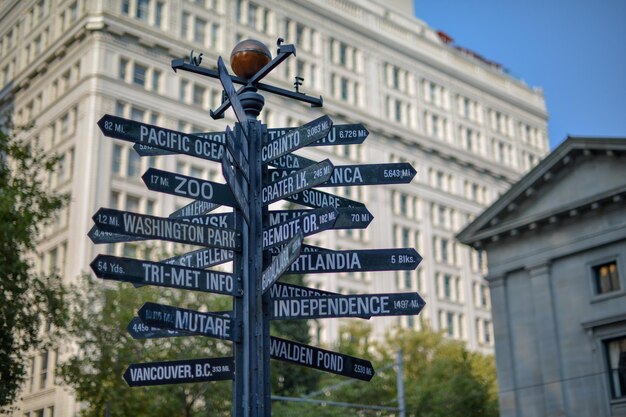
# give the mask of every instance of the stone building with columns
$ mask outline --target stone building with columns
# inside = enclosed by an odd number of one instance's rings
[[[291,89],[296,74],[305,79],[300,91],[325,98],[323,109],[314,109],[267,94],[261,119],[271,127],[298,126],[325,113],[338,123],[363,123],[371,133],[362,146],[307,148],[300,155],[319,160],[329,158],[336,164],[410,162],[419,172],[410,185],[332,188],[326,190],[364,203],[375,218],[367,230],[327,231],[307,239],[307,243],[338,249],[413,247],[425,258],[418,270],[398,273],[310,274],[307,285],[345,294],[419,291],[428,303],[421,316],[434,328],[480,352],[494,351],[489,296],[484,278],[485,263],[477,251],[458,244],[453,235],[548,152],[547,117],[543,92],[507,74],[500,64],[488,60],[414,17],[412,0],[291,0],[9,0],[0,2],[0,115],[9,110],[18,124],[34,122],[35,128],[24,135],[26,140],[37,138],[44,149],[61,154],[61,169],[49,182],[49,188],[72,194],[71,204],[45,230],[38,251],[36,266],[42,271],[59,270],[68,282],[74,281],[98,253],[140,258],[151,256],[140,243],[95,246],[86,238],[96,209],[106,207],[165,216],[190,201],[148,191],[139,176],[150,166],[187,175],[224,182],[219,165],[178,155],[141,159],[129,144],[103,137],[95,123],[107,113],[187,132],[221,131],[236,121],[229,110],[224,120],[211,120],[207,111],[220,105],[221,93],[218,81],[170,70],[170,60],[188,56],[191,49],[204,54],[203,65],[211,66],[221,55],[228,61],[231,49],[240,39],[257,38],[273,49],[278,36],[295,45],[298,53],[267,77],[268,82]],[[55,364],[66,354],[64,350],[32,353],[28,383],[24,389],[23,417],[71,417],[75,406],[55,383]],[[381,317],[370,321],[377,337],[397,325],[419,329],[421,321],[413,317]],[[321,320],[312,331],[316,343],[332,343],[345,320]],[[166,243],[159,247],[170,252],[175,246]]]
[[[598,417],[621,416],[626,414],[626,233],[626,138],[617,139],[570,137],[458,234],[460,242],[489,253],[487,278],[491,294],[500,407],[502,417],[533,416],[579,416]]]

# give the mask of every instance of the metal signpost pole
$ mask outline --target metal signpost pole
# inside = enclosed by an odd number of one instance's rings
[[[218,338],[233,343],[233,357],[203,358],[130,364],[123,376],[129,386],[142,386],[233,380],[233,417],[271,417],[270,358],[366,381],[371,380],[375,372],[370,361],[270,336],[270,320],[298,320],[346,317],[365,319],[378,316],[417,315],[425,305],[418,293],[344,295],[278,282],[284,272],[298,274],[367,271],[414,270],[423,259],[414,248],[351,250],[336,251],[304,244],[303,238],[325,230],[366,228],[374,217],[362,203],[314,189],[320,187],[378,185],[410,183],[417,172],[407,163],[369,164],[334,166],[330,160],[314,161],[292,153],[304,147],[361,144],[369,133],[361,124],[335,125],[326,114],[299,127],[270,129],[257,120],[265,101],[259,90],[320,107],[324,100],[299,92],[303,79],[296,76],[296,92],[259,82],[295,51],[294,45],[283,45],[279,38],[277,55],[274,59],[265,45],[255,40],[243,40],[232,50],[231,67],[237,76],[230,76],[221,57],[217,60],[217,70],[200,67],[201,56],[172,60],[172,68],[219,79],[224,91],[222,104],[210,115],[219,119],[230,106],[238,120],[233,131],[190,134],[105,114],[97,124],[105,136],[134,143],[141,156],[179,154],[221,163],[225,184],[151,168],[141,177],[150,190],[196,200],[165,218],[101,207],[93,217],[95,225],[88,235],[95,244],[152,240],[162,240],[200,246],[197,250],[157,262],[99,254],[90,265],[99,278],[133,283],[136,287],[150,285],[233,296],[233,311],[204,312],[149,302],[140,308],[128,327],[131,336],[136,339],[197,336]],[[269,211],[269,205],[280,200],[289,201],[311,209]],[[233,273],[205,268],[233,260]],[[221,206],[233,207],[233,213],[207,213]],[[292,356],[293,349],[307,354]],[[236,90],[234,83],[244,85]]]

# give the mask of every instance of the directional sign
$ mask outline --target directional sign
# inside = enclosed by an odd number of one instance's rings
[[[246,137],[249,136],[248,132],[247,119],[248,119],[242,106],[232,81],[224,64],[222,57],[218,57],[217,66],[220,83],[222,84],[224,91],[229,100],[236,117],[240,123],[243,131]]]
[[[191,223],[175,219],[170,219],[105,208],[100,208],[93,217],[97,227],[101,230],[153,239],[163,240],[207,247],[214,247],[237,250],[241,250],[241,235],[234,230],[211,227]]]
[[[177,152],[170,151],[150,146],[140,143],[134,143],[133,148],[141,157],[148,156],[156,156],[176,154]],[[202,133],[192,133],[192,135],[200,137],[212,142],[225,143],[225,132],[204,132]]]
[[[390,163],[388,164],[369,164],[349,165],[335,166],[333,172],[328,181],[318,185],[320,187],[351,186],[356,186],[386,184],[397,184],[410,183],[417,172],[409,163]],[[291,174],[295,171],[293,170],[277,170],[270,170],[270,180],[275,181]]]
[[[316,246],[305,244],[300,245],[302,249],[301,251],[302,253],[315,252],[335,252],[332,250]],[[283,246],[279,246],[266,249],[262,252],[272,257],[279,255],[282,250],[286,245],[281,245]]]
[[[374,375],[375,371],[370,361],[311,346],[275,337],[271,337],[270,344],[270,357],[276,359],[287,362],[337,374],[365,381],[370,381]]]
[[[135,259],[103,255],[98,255],[90,265],[97,277],[119,281],[167,287],[230,295],[238,295],[240,290],[239,281],[233,274],[219,271],[192,268],[157,262],[144,261]]]
[[[94,244],[104,244],[124,242],[128,242],[146,240],[148,239],[144,238],[121,234],[113,233],[100,230],[96,226],[92,226],[92,227],[88,233],[88,236]]]
[[[168,216],[171,218],[179,218],[183,217],[196,216],[200,215],[205,214],[221,206],[220,205],[199,200],[190,203],[175,211]]]
[[[343,272],[378,271],[405,270],[415,270],[423,258],[412,248],[405,249],[384,249],[362,250],[351,250],[301,253],[299,257],[294,262],[289,269],[290,273],[297,274]]]
[[[122,376],[130,387],[140,386],[149,386],[170,384],[203,382],[210,381],[229,380],[233,379],[234,373],[234,362],[232,357],[191,359],[172,361],[165,361],[131,364]]]
[[[105,136],[123,140],[147,145],[208,160],[220,162],[224,149],[224,143],[207,139],[194,135],[163,128],[153,125],[143,123],[107,114],[98,121],[98,125]]]
[[[202,269],[234,260],[234,252],[230,250],[215,248],[204,248],[166,259],[161,261],[164,263]]]
[[[369,131],[361,124],[342,124],[340,125],[333,125],[329,133],[321,139],[308,145],[309,146],[324,146],[362,144],[369,134]],[[288,133],[296,128],[270,128],[268,131],[268,142],[271,142]]]
[[[261,151],[261,159],[262,163],[266,163],[296,150],[325,137],[332,127],[332,119],[325,115],[316,119],[277,138],[273,141],[262,146]]]
[[[373,216],[366,207],[345,207],[343,208],[338,208],[338,217],[332,229],[366,229],[373,219]],[[269,226],[273,226],[277,224],[303,215],[311,210],[305,209],[295,209],[293,210],[277,210],[269,211]]]
[[[277,168],[284,169],[301,169],[313,165],[318,162],[292,153],[287,154],[275,159],[267,164]]]
[[[327,207],[320,209],[311,211],[307,214],[302,216],[276,225],[263,230],[263,248],[269,248],[286,243],[291,239],[301,230],[305,237],[321,231],[331,229],[336,219],[338,214],[337,210],[331,207]]]
[[[309,297],[334,296],[340,295],[340,294],[302,286],[279,282],[277,282],[269,288],[271,298],[286,298]]]
[[[331,207],[339,208],[348,207],[366,207],[363,203],[352,200],[324,192],[314,189],[310,189],[292,195],[285,198],[285,200],[305,206],[314,208]]]
[[[268,268],[262,272],[261,283],[262,283],[261,287],[262,293],[265,293],[289,267],[294,260],[299,256],[303,239],[303,235],[302,232],[298,232],[285,246],[278,255],[273,258]]]
[[[150,191],[157,191],[172,195],[206,201],[217,204],[235,207],[237,202],[229,186],[210,181],[161,170],[154,168],[150,168],[143,174],[142,179]]]
[[[333,165],[328,158],[326,160],[298,171],[295,171],[278,179],[271,183],[262,187],[262,204],[267,205],[285,198],[293,194],[309,189],[327,181],[330,177],[333,171]]]
[[[249,172],[250,170],[249,163],[242,149],[242,144],[237,142],[235,135],[228,125],[226,128],[226,138],[227,136],[226,146],[228,153],[247,181],[249,181]]]
[[[238,204],[237,205],[239,209],[242,213],[247,223],[250,223],[250,214],[249,210],[247,188],[243,188],[241,183],[238,180],[234,170],[233,169],[225,154],[222,156],[222,172]]]
[[[142,322],[139,317],[134,317],[129,323],[127,327],[127,331],[133,339],[147,339],[158,338],[175,337],[190,336],[190,334],[182,331],[174,330],[167,330],[155,327],[148,326]]]
[[[323,318],[354,317],[369,315],[373,317],[380,316],[411,315],[418,315],[426,303],[417,293],[392,293],[388,294],[346,295],[331,297],[318,297],[296,298],[272,299],[271,318],[275,320]]]
[[[222,339],[235,340],[232,320],[224,315],[212,313],[206,313],[159,304],[147,302],[141,308],[138,313],[143,323],[149,326],[165,329],[184,331],[190,333]]]

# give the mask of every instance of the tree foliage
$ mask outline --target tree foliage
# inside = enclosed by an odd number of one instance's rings
[[[78,400],[87,404],[81,412],[83,417],[102,417],[108,401],[111,415],[117,416],[184,417],[207,415],[205,410],[211,410],[210,416],[230,416],[231,406],[231,384],[225,381],[145,387],[128,387],[122,376],[128,366],[134,363],[228,356],[232,355],[230,343],[201,336],[192,336],[139,340],[135,340],[128,334],[126,327],[143,303],[149,301],[198,310],[206,308],[210,311],[230,310],[232,302],[226,297],[148,286],[136,288],[126,283],[119,284],[99,281],[89,276],[84,276],[79,289],[74,293],[69,332],[77,347],[75,354],[61,365],[60,374],[65,383],[74,388]]]
[[[371,340],[370,328],[365,321],[354,321],[342,329],[339,341],[333,349],[339,352],[372,360],[376,373],[371,382],[354,381],[328,374],[320,382],[320,389],[311,398],[319,400],[392,407],[397,407],[397,374],[394,365],[397,350],[402,350],[406,416],[442,417],[446,416],[485,417],[498,416],[497,393],[495,382],[495,366],[493,357],[467,351],[461,342],[449,340],[427,328],[421,331],[403,329],[394,331],[381,341]],[[394,412],[296,403],[283,403],[273,408],[281,411],[280,415],[297,415],[301,417],[337,417],[352,414],[362,416],[394,415]]]
[[[0,130],[0,225],[0,296],[2,300],[0,304],[0,411],[11,411],[10,405],[16,401],[20,385],[25,381],[28,356],[34,350],[51,348],[55,332],[40,332],[42,323],[51,326],[52,330],[63,325],[65,318],[64,292],[60,276],[54,273],[46,275],[35,272],[31,261],[41,229],[67,201],[67,196],[55,194],[46,187],[45,180],[55,172],[58,159],[38,147],[36,141],[25,141],[18,139],[19,133],[25,129],[13,129],[7,126]]]

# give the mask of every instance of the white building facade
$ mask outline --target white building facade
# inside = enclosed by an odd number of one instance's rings
[[[63,155],[60,172],[48,182],[51,188],[72,194],[72,202],[42,236],[38,266],[42,270],[59,269],[69,282],[77,278],[99,252],[141,258],[152,256],[139,244],[94,245],[86,238],[95,212],[100,206],[165,216],[190,201],[148,191],[139,176],[150,166],[223,182],[218,164],[179,156],[140,158],[129,144],[103,137],[95,123],[107,113],[187,132],[221,131],[235,122],[229,110],[223,120],[212,121],[207,111],[220,105],[221,93],[219,82],[170,69],[170,60],[187,56],[191,50],[204,53],[203,65],[212,66],[220,55],[228,62],[231,49],[240,39],[255,38],[265,42],[273,52],[278,36],[295,45],[298,53],[272,72],[266,81],[290,89],[296,74],[304,78],[303,93],[324,97],[324,107],[318,110],[265,93],[266,103],[261,119],[270,127],[297,126],[326,113],[337,123],[363,123],[371,133],[362,146],[306,148],[300,155],[319,160],[330,157],[334,164],[409,162],[419,171],[411,184],[389,186],[347,187],[326,190],[364,203],[375,218],[367,230],[327,231],[306,241],[333,249],[415,247],[425,260],[416,271],[391,273],[326,274],[306,276],[311,286],[342,293],[369,293],[417,291],[428,301],[422,316],[431,326],[467,343],[471,349],[492,353],[493,340],[488,289],[484,281],[485,263],[478,253],[458,244],[453,235],[548,152],[547,117],[543,93],[505,74],[499,66],[459,47],[411,15],[411,1],[393,1],[385,5],[372,0],[281,1],[277,0],[36,0],[3,2],[0,6],[0,112],[11,110],[18,125],[34,121],[36,127],[27,133],[45,148]],[[34,354],[31,380],[24,389],[23,414],[29,417],[71,416],[75,406],[54,383],[55,352]],[[412,316],[371,319],[377,336],[397,325],[420,328],[420,320]],[[314,331],[320,344],[332,342],[343,321],[326,320]]]

